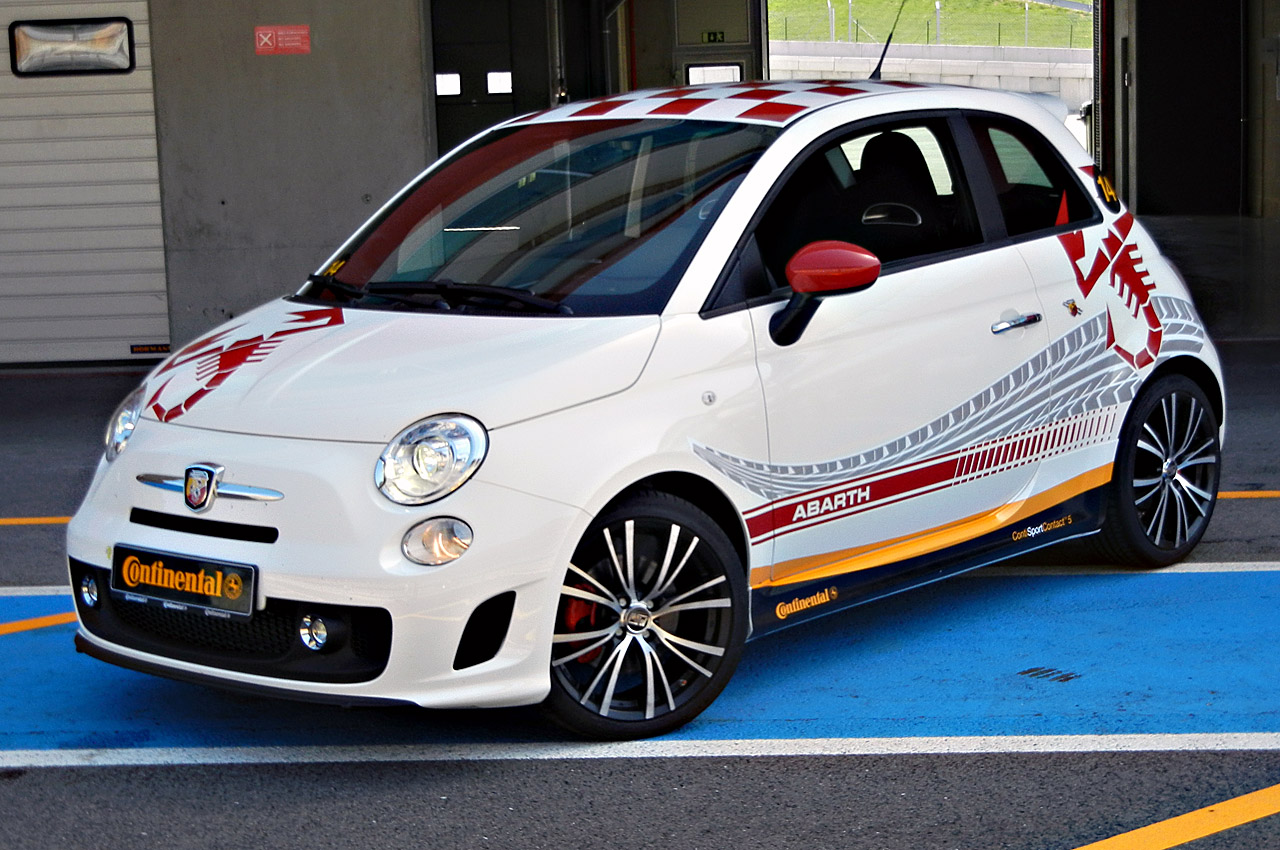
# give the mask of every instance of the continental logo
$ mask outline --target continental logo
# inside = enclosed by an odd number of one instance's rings
[[[146,586],[162,588],[235,601],[243,594],[243,581],[239,575],[218,570],[211,573],[204,570],[197,572],[185,572],[166,568],[163,561],[157,561],[151,564],[144,564],[136,556],[128,556],[122,566],[122,577],[126,585],[131,588]]]
[[[1071,525],[1073,521],[1072,515],[1068,515],[1059,519],[1045,522],[1039,525],[1013,531],[1012,540],[1016,542],[1034,538],[1046,532],[1058,530]]]
[[[808,597],[796,598],[788,602],[779,603],[774,610],[779,620],[784,620],[794,614],[829,603],[837,599],[838,591],[834,586],[820,591]]]

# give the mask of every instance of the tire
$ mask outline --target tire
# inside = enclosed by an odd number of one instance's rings
[[[1134,403],[1123,426],[1100,539],[1102,554],[1121,564],[1138,567],[1165,567],[1184,558],[1198,544],[1211,518],[1217,498],[1221,461],[1218,420],[1202,389],[1191,380],[1178,374],[1162,377],[1145,389]]]
[[[567,571],[557,611],[551,663],[551,691],[544,706],[554,721],[584,737],[617,740],[654,736],[677,728],[700,714],[723,689],[737,665],[748,631],[748,597],[744,567],[724,531],[691,503],[665,493],[645,491],[598,516],[582,540]]]

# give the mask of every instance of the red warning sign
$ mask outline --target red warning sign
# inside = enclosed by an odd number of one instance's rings
[[[309,25],[275,25],[255,27],[255,52],[259,55],[301,54],[309,54],[311,50],[310,29]]]

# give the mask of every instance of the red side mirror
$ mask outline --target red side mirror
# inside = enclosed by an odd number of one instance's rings
[[[875,282],[881,270],[881,262],[873,253],[859,246],[846,242],[827,240],[810,243],[799,250],[788,263],[785,270],[788,281],[794,292],[818,295],[855,291],[866,287]]]

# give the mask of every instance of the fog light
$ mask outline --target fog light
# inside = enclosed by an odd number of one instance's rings
[[[314,651],[320,651],[328,641],[329,637],[328,626],[320,616],[307,615],[302,618],[299,628],[300,639],[307,648]]]
[[[86,607],[95,608],[98,606],[100,599],[98,585],[96,579],[93,575],[89,574],[82,578],[79,589],[81,601]]]
[[[411,528],[402,541],[402,551],[408,559],[423,565],[436,566],[447,564],[462,556],[472,544],[473,536],[472,528],[457,518],[438,517],[423,522]]]

